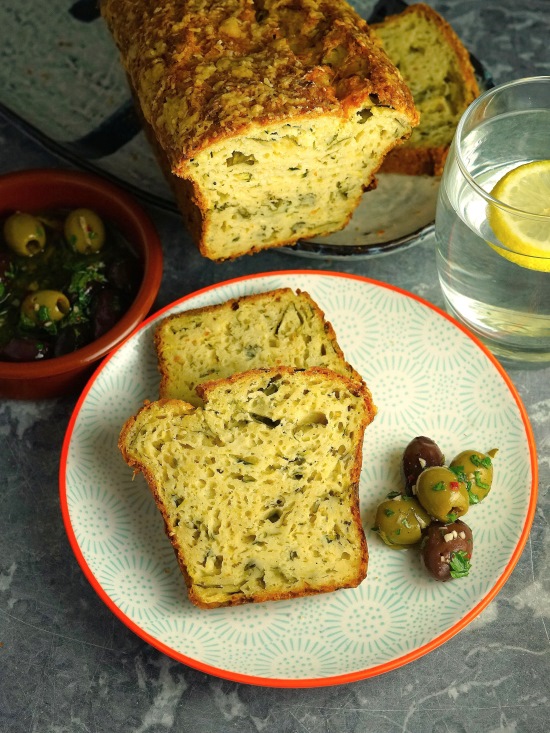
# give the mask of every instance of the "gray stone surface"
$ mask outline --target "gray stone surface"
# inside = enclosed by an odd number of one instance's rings
[[[1,401],[0,413],[0,731],[4,733],[253,733],[542,733],[549,731],[550,661],[550,543],[548,486],[550,482],[550,368],[531,370],[515,368],[508,371],[527,408],[538,447],[540,477],[538,507],[529,541],[506,586],[478,618],[444,645],[411,664],[382,676],[346,685],[316,689],[255,688],[211,677],[175,662],[139,639],[106,608],[87,582],[74,557],[63,528],[58,499],[58,465],[63,438],[77,395],[41,402]],[[198,257],[176,216],[150,208],[165,247],[165,271],[157,307],[207,285],[245,274],[285,269],[331,269],[359,274],[398,285],[442,306],[435,269],[432,239],[411,249],[368,261],[349,262],[303,259],[281,252],[270,252],[219,265]],[[546,0],[434,2],[499,82],[522,76],[550,74],[550,3]],[[67,163],[47,151],[0,117],[0,172],[39,166],[66,167]]]

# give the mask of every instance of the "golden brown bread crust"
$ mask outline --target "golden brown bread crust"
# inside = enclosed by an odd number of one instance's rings
[[[407,15],[414,15],[423,17],[437,28],[442,38],[442,42],[447,44],[452,50],[455,56],[464,91],[464,109],[479,96],[480,90],[470,58],[469,53],[452,27],[442,16],[429,6],[423,3],[416,3],[407,8],[401,13],[389,16],[382,22],[370,26],[375,33],[380,27],[389,26],[397,20]],[[433,147],[428,145],[424,146],[412,146],[409,141],[403,141],[387,154],[380,169],[380,173],[394,173],[412,175],[424,175],[441,176],[450,145]]]
[[[200,201],[200,194],[190,180],[176,176],[172,172],[170,162],[166,154],[161,148],[152,128],[143,115],[140,105],[134,93],[135,107],[145,134],[165,179],[170,187],[186,228],[191,235],[194,242],[196,242],[200,252],[203,256],[207,257],[208,253],[205,243],[203,220],[202,212],[205,208],[205,204]]]
[[[449,146],[428,147],[412,147],[398,146],[389,152],[385,158],[380,169],[380,173],[389,173],[409,175],[414,175],[441,176],[443,172],[445,162],[449,150]]]
[[[347,225],[363,191],[374,185],[374,176],[385,154],[418,123],[418,116],[408,87],[365,23],[344,0],[184,0],[104,0],[100,8],[117,44],[148,137],[172,189],[187,226],[203,256],[221,261],[332,232]],[[346,150],[354,165],[339,169],[333,161]],[[251,169],[241,160],[232,160],[236,154],[251,158]],[[284,178],[285,196],[278,195]]]
[[[267,308],[271,305],[275,310],[279,301],[293,292],[291,288],[279,288],[272,291],[263,292],[232,298],[222,303],[188,310],[170,315],[160,321],[154,330],[154,344],[158,359],[158,364],[160,375],[159,393],[161,397],[174,396],[173,391],[170,395],[170,383],[173,377],[169,370],[165,353],[165,346],[166,332],[170,326],[171,322],[178,322],[183,316],[188,319],[196,315],[206,315],[211,313],[240,310],[241,305],[255,308],[257,313],[259,307]],[[360,383],[364,381],[361,375],[346,361],[345,356],[339,344],[332,324],[327,320],[324,312],[307,292],[296,289],[295,293],[303,300],[316,315],[317,319],[322,322],[326,338],[331,344],[335,355],[341,359],[342,366],[346,368],[348,376]],[[284,364],[288,366],[297,366],[294,358],[286,353]],[[269,367],[277,366],[279,362],[270,362],[264,358],[262,366]],[[171,352],[169,359],[173,363],[180,363],[180,359]],[[201,335],[202,342],[211,338],[212,334],[208,332],[208,336]]]
[[[174,535],[169,530],[169,517],[164,503],[161,499],[154,474],[145,464],[134,459],[129,450],[128,437],[140,414],[144,411],[150,409],[153,404],[149,400],[145,400],[143,405],[136,415],[130,417],[124,424],[121,430],[118,441],[118,447],[125,461],[129,466],[134,468],[134,475],[142,473],[150,490],[156,505],[164,520],[164,530],[172,545],[179,567],[189,593],[192,584],[179,546]],[[171,400],[157,400],[156,405],[169,405]],[[195,407],[187,403],[188,413],[194,412]],[[184,403],[178,400],[181,410],[185,411]]]
[[[137,95],[144,115],[176,175],[185,175],[187,159],[217,140],[242,133],[253,125],[261,127],[284,120],[329,114],[345,117],[350,109],[374,93],[380,104],[404,111],[414,120],[416,113],[410,93],[394,66],[380,49],[365,21],[343,0],[307,0],[273,1],[227,0],[217,3],[200,0],[192,3],[185,0],[103,0],[101,10],[120,50],[122,61]]]

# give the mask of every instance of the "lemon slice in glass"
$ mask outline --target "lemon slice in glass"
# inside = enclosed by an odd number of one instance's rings
[[[523,267],[541,271],[550,272],[550,160],[543,160],[521,165],[511,170],[500,179],[491,191],[492,196],[514,208],[535,216],[515,214],[504,210],[491,203],[488,207],[488,220],[497,238],[509,249],[505,249],[489,243],[492,248],[505,258]]]

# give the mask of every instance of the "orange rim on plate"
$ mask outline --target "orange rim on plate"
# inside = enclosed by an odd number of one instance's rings
[[[535,512],[537,496],[538,476],[535,441],[526,411],[518,392],[504,369],[486,347],[462,325],[438,307],[418,296],[395,286],[357,275],[315,270],[289,270],[263,273],[231,279],[202,289],[186,296],[160,310],[145,321],[122,343],[104,359],[87,384],[72,413],[63,444],[60,466],[60,497],[63,520],[72,549],[87,579],[108,608],[133,632],[149,644],[170,657],[200,671],[237,682],[261,686],[290,688],[320,687],[348,683],[376,676],[398,668],[419,658],[443,644],[469,624],[495,597],[505,584],[521,555],[527,541]],[[69,448],[78,415],[97,377],[117,352],[137,333],[175,306],[183,303],[203,293],[236,283],[270,277],[301,276],[327,276],[358,281],[386,289],[416,301],[449,321],[475,343],[490,361],[503,380],[518,408],[528,445],[531,476],[530,494],[524,524],[518,541],[502,573],[494,585],[468,613],[444,632],[410,652],[386,662],[361,670],[325,677],[287,679],[249,675],[220,668],[189,657],[176,651],[154,637],[142,628],[116,605],[98,581],[86,560],[76,537],[71,519],[67,498],[66,470]]]

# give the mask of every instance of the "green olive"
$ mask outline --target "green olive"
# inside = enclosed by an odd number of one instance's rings
[[[435,519],[445,522],[455,521],[458,517],[463,516],[469,509],[469,499],[466,487],[457,480],[455,473],[448,468],[438,466],[426,468],[419,476],[416,485],[416,497],[427,512]]]
[[[414,497],[400,495],[392,499],[385,500],[378,506],[375,520],[376,528],[382,540],[390,547],[397,549],[404,549],[419,542],[422,538],[422,531],[430,524],[431,518]]]
[[[21,212],[17,212],[6,219],[4,226],[4,237],[7,244],[12,250],[18,254],[26,257],[30,257],[42,251],[46,244],[46,235],[44,227],[40,220],[36,217],[30,214]]]
[[[61,291],[47,290],[39,290],[26,296],[21,306],[21,310],[25,317],[38,325],[47,325],[53,322],[57,322],[66,316],[70,310],[70,303],[67,297]]]
[[[484,453],[474,450],[467,450],[460,453],[452,460],[450,467],[460,484],[465,487],[469,497],[469,503],[472,505],[481,502],[488,494],[492,486],[493,474],[493,465],[492,461],[497,449]]]
[[[104,225],[100,217],[94,212],[88,209],[82,208],[72,211],[67,217],[65,223],[65,237],[70,246],[76,251],[82,254],[91,254],[99,251],[103,247],[105,240],[105,232]]]

